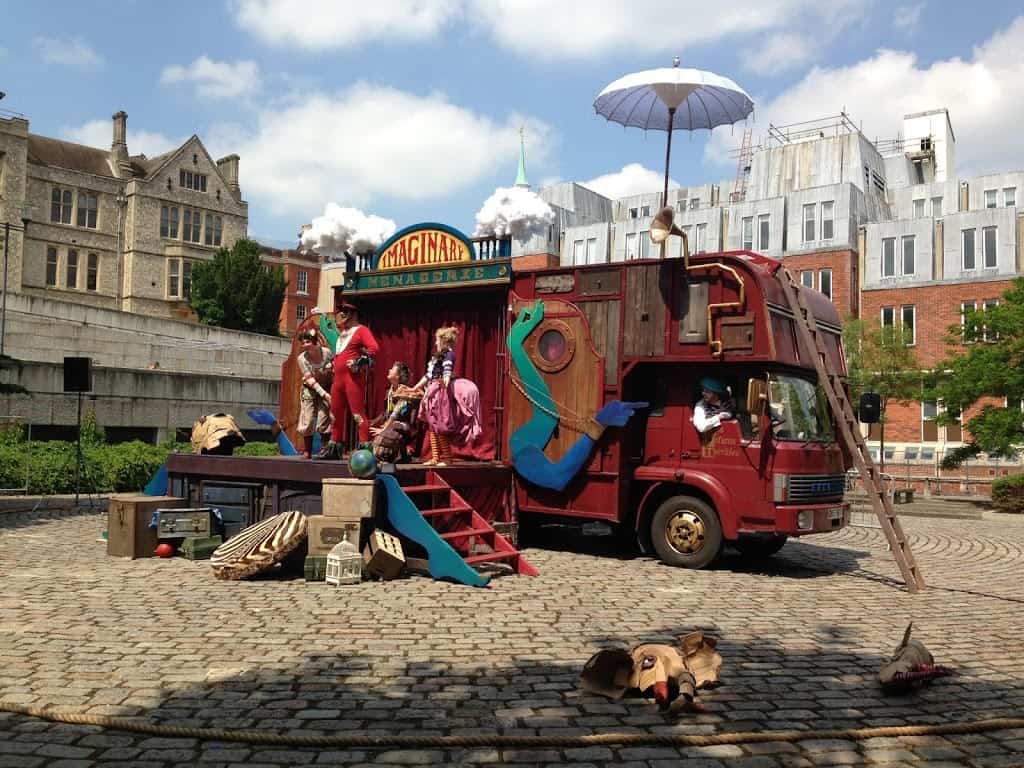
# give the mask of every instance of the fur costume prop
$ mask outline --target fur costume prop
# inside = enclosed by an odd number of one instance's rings
[[[935,664],[933,656],[920,641],[911,639],[912,623],[906,629],[901,643],[896,649],[890,661],[883,665],[879,673],[879,681],[886,692],[906,692],[936,677],[952,675],[954,671],[947,667]]]

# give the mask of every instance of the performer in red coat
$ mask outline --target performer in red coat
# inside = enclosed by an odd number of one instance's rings
[[[369,329],[358,322],[358,309],[350,303],[344,302],[336,309],[339,332],[333,362],[334,374],[330,395],[331,410],[333,419],[330,441],[317,458],[330,459],[340,459],[344,450],[344,438],[350,411],[357,426],[360,443],[370,441],[369,421],[365,413],[365,367],[370,366],[379,350],[379,344]]]

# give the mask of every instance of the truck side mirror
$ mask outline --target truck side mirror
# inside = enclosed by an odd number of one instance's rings
[[[880,421],[881,405],[881,399],[879,393],[869,392],[864,392],[859,399],[858,418],[861,423],[868,424],[878,423]]]
[[[746,406],[747,412],[751,414],[760,414],[764,412],[768,400],[767,393],[767,383],[764,379],[756,378],[752,378],[748,380]]]

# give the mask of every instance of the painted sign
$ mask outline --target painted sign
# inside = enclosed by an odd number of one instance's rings
[[[440,224],[426,223],[410,226],[396,233],[379,248],[374,257],[372,269],[378,272],[452,266],[472,261],[477,258],[473,243],[456,229]]]
[[[439,269],[423,269],[403,271],[357,273],[346,278],[345,287],[346,294],[409,290],[415,290],[473,285],[508,284],[511,278],[511,269],[508,259],[498,261],[478,261],[463,265]]]

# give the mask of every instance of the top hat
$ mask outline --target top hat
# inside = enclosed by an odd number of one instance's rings
[[[717,379],[710,377],[705,377],[700,380],[701,389],[713,392],[720,395],[724,395],[728,393],[728,391],[725,385]]]
[[[343,299],[338,303],[337,307],[337,311],[346,310],[353,312],[358,312],[358,307],[348,301]]]

